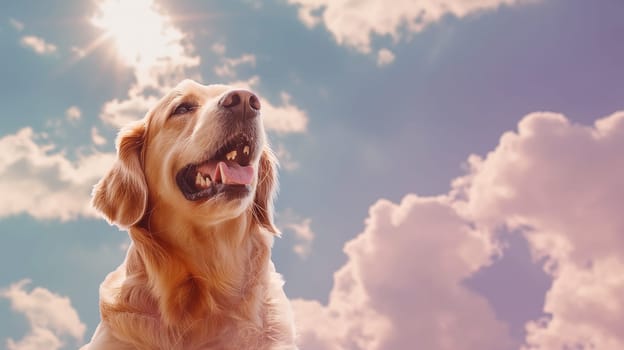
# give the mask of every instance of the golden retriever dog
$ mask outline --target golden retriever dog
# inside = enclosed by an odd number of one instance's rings
[[[100,288],[100,305],[101,321],[89,344],[81,348],[90,350],[157,349],[175,350],[212,349],[296,349],[293,319],[289,301],[282,289],[283,282],[270,260],[273,237],[277,232],[272,217],[274,193],[276,189],[276,160],[267,145],[260,113],[260,100],[252,92],[223,85],[202,85],[186,79],[158,102],[144,118],[122,130],[117,140],[118,160],[93,189],[93,204],[110,222],[128,231],[132,241],[123,264],[107,276]]]

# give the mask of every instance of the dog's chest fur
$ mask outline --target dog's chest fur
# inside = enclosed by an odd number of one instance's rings
[[[121,296],[108,294],[114,291],[120,291],[117,274],[125,267],[121,265],[119,269],[108,276],[101,288],[102,307],[106,308],[104,321],[108,334],[101,335],[117,349],[123,349],[125,345],[130,349],[207,350],[252,349],[295,349],[293,342],[292,316],[288,308],[284,308],[286,297],[282,292],[279,298],[275,298],[275,292],[281,291],[281,280],[278,274],[273,273],[268,288],[273,290],[259,302],[256,308],[257,320],[245,319],[246,310],[224,310],[222,315],[214,315],[193,321],[184,325],[174,325],[167,327],[157,313],[148,311],[150,307],[155,305],[154,300],[148,300],[144,305],[140,305],[134,310],[114,310],[115,305],[105,303]],[[135,338],[138,333],[142,335],[140,339]],[[101,349],[111,349],[107,345]],[[141,312],[138,308],[147,308]],[[100,349],[88,347],[89,350]]]
[[[265,257],[262,269],[247,277],[248,283],[241,289],[239,294],[220,295],[210,290],[209,283],[202,283],[202,279],[189,279],[181,282],[177,289],[179,294],[165,295],[159,292],[160,298],[156,298],[149,285],[158,284],[157,280],[150,280],[141,255],[136,247],[132,246],[124,263],[115,271],[110,274],[102,284],[100,292],[102,317],[117,347],[129,346],[134,349],[202,350],[215,349],[295,349],[292,317],[287,298],[282,289],[283,282],[280,275],[275,272],[272,263]],[[166,304],[164,298],[171,299]],[[168,313],[167,308],[174,311]]]

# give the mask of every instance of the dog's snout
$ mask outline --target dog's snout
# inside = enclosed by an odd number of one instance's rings
[[[246,90],[234,90],[229,92],[219,100],[219,105],[224,108],[229,110],[239,117],[246,119],[250,119],[255,117],[258,115],[260,108],[260,102],[257,96],[251,92]]]

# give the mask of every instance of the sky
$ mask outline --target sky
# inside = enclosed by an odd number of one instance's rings
[[[301,349],[312,350],[505,350],[624,349],[624,103],[624,2],[617,0],[357,0],[236,0],[228,1],[150,0],[24,1],[0,4],[0,349],[75,349],[89,340],[99,321],[97,288],[106,275],[122,262],[129,243],[127,233],[109,224],[88,204],[91,188],[115,160],[115,136],[120,126],[139,118],[167,91],[184,78],[250,88],[262,98],[264,124],[281,164],[276,219],[283,236],[274,243],[273,260],[286,281],[285,289],[294,307]]]

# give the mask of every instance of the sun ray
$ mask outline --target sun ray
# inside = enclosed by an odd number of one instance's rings
[[[104,0],[98,6],[98,13],[90,19],[93,25],[105,31],[105,37],[113,41],[117,53],[124,63],[132,66],[137,65],[148,65],[162,57],[175,56],[179,48],[174,43],[180,42],[184,37],[183,33],[171,24],[172,19],[156,6],[153,0],[135,0],[131,1],[111,0]]]

